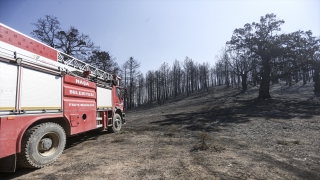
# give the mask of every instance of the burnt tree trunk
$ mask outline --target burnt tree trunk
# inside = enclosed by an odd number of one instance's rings
[[[247,89],[247,73],[243,73],[245,74],[241,74],[242,82],[242,90],[244,93]]]
[[[255,67],[252,72],[252,76],[253,86],[256,86],[257,84],[257,73]]]
[[[237,86],[239,90],[240,88],[240,74],[238,72],[237,77],[237,81],[238,79]]]
[[[295,72],[295,83],[298,83],[299,81],[299,77],[298,72]]]
[[[292,76],[290,75],[288,75],[287,79],[289,87],[293,86],[292,85]]]
[[[303,71],[303,84],[304,86],[307,82],[307,75],[306,77],[307,73],[306,71]]]
[[[269,57],[263,57],[262,59],[262,63],[263,69],[261,82],[260,83],[259,94],[258,98],[271,98],[269,90],[270,86],[270,77],[271,67],[269,62],[271,58]]]
[[[314,78],[313,79],[315,84],[314,85],[314,92],[320,92],[320,77],[319,72],[320,74],[319,69],[315,69],[314,74]]]

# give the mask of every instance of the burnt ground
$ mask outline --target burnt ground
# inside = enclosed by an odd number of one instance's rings
[[[16,173],[0,173],[0,179],[229,179],[320,179],[320,98],[312,92],[313,84],[302,85],[298,83],[289,88],[283,84],[271,86],[271,99],[257,99],[258,93],[257,87],[251,87],[245,94],[234,88],[217,87],[207,92],[198,92],[187,97],[183,96],[172,99],[160,106],[152,105],[133,110],[127,112],[127,123],[119,134],[92,131],[78,136],[68,138],[66,149],[60,158],[53,164],[45,168],[36,170],[18,169]]]

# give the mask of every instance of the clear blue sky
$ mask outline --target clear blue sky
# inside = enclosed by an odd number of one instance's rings
[[[216,55],[219,55],[221,49],[230,38],[235,28],[241,28],[247,23],[258,22],[261,17],[268,13],[275,13],[279,19],[286,20],[281,31],[288,33],[300,30],[312,30],[315,36],[320,36],[320,0],[211,0],[205,1],[195,0],[83,0],[0,0],[0,22],[28,35],[36,28],[30,24],[47,15],[56,16],[62,25],[62,29],[67,30],[70,26],[74,26],[81,32],[90,36],[93,42],[105,51],[109,51],[112,56],[116,58],[117,63],[121,65],[132,56],[142,63],[140,69],[144,74],[149,70],[157,70],[163,62],[168,62],[170,66],[175,59],[182,60],[187,56],[200,63],[207,62],[214,64]]]

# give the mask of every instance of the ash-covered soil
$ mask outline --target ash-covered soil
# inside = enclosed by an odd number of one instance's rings
[[[150,105],[126,112],[127,123],[119,134],[109,133],[102,133],[94,131],[67,139],[67,148],[59,159],[53,164],[45,168],[36,170],[18,169],[16,173],[0,173],[0,179],[131,179],[249,179],[320,179],[320,98],[312,92],[313,82],[306,85],[298,83],[290,87],[278,84],[271,86],[271,99],[257,99],[258,93],[257,87],[250,87],[246,93],[242,93],[236,88],[217,87],[207,92],[197,92],[188,97],[184,96],[169,100],[162,105]]]

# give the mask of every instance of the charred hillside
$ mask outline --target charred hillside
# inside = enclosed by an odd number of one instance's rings
[[[319,97],[313,93],[313,83],[308,83],[304,86],[300,82],[289,87],[281,83],[270,86],[271,99],[257,99],[258,87],[249,87],[247,92],[243,93],[238,89],[220,86],[208,91],[199,92],[169,100],[160,105],[154,104],[149,107],[135,108],[126,112],[127,122],[119,133],[111,133],[91,132],[67,139],[67,148],[57,162],[45,168],[38,170],[31,170],[19,169],[15,174],[2,176],[11,179],[65,179],[70,176],[81,179],[228,179],[320,179],[320,158],[319,154],[320,146],[320,124]]]

